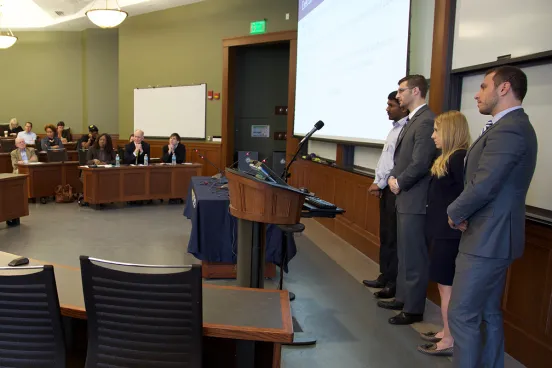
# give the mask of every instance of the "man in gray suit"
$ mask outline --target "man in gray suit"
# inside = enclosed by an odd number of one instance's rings
[[[493,116],[468,151],[465,164],[465,187],[463,193],[448,207],[449,225],[463,231],[458,255],[449,309],[449,322],[451,333],[454,338],[454,354],[453,363],[455,367],[504,367],[504,340],[501,301],[508,265],[523,254],[525,227],[525,199],[535,169],[537,154],[537,140],[535,132],[521,105],[527,91],[527,77],[518,67],[504,66],[487,72],[479,91],[475,97],[480,114]],[[482,339],[481,322],[486,324],[486,337]]]
[[[435,115],[427,106],[425,100],[428,88],[427,80],[422,75],[411,75],[400,80],[397,97],[401,107],[410,110],[407,122],[399,135],[394,156],[394,167],[391,171],[388,183],[391,190],[396,196],[398,249],[398,272],[396,298],[390,302],[379,301],[378,306],[389,309],[402,310],[400,314],[389,319],[389,323],[396,325],[404,325],[422,321],[425,308],[426,293],[428,282],[428,252],[425,236],[425,220],[427,192],[430,178],[430,168],[436,156],[436,149],[431,137],[433,129]]]

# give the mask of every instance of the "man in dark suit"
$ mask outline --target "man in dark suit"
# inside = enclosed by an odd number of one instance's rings
[[[396,296],[395,300],[389,302],[379,301],[378,306],[389,309],[402,310],[400,314],[389,319],[389,323],[396,325],[404,325],[422,321],[425,308],[426,292],[428,281],[428,251],[425,236],[425,217],[430,168],[436,156],[436,149],[432,137],[435,114],[427,107],[425,100],[428,88],[427,80],[422,75],[411,75],[400,80],[397,97],[401,107],[410,110],[407,122],[400,134],[397,143],[394,158],[394,167],[391,171],[388,183],[391,190],[396,196],[397,224],[398,271]]]
[[[125,164],[144,164],[144,158],[146,154],[150,158],[150,145],[144,141],[144,132],[141,130],[136,130],[134,134],[133,141],[125,146],[125,151],[124,160]]]
[[[178,164],[184,163],[186,159],[186,151],[185,147],[181,142],[181,138],[178,133],[172,133],[169,139],[169,143],[167,146],[163,146],[163,153],[161,161],[165,163],[172,163],[172,157],[174,153],[177,165]]]
[[[500,305],[508,266],[523,254],[525,227],[525,199],[535,169],[538,145],[535,132],[521,105],[527,91],[527,77],[518,67],[504,66],[487,72],[479,91],[475,97],[480,114],[493,115],[479,137],[471,146],[466,156],[465,167],[464,192],[448,207],[449,225],[463,231],[459,249],[448,315],[451,333],[454,339],[454,356],[453,363],[455,367],[504,367],[504,342],[503,321]],[[486,338],[481,338],[481,322],[486,324]]]

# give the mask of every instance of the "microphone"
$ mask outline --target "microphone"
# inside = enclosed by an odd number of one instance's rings
[[[302,144],[312,136],[315,132],[319,130],[324,126],[324,122],[320,120],[314,125],[314,126],[308,134],[301,140],[299,144]]]
[[[212,176],[212,177],[216,179],[220,179],[224,174],[221,169],[203,155],[200,153],[198,149],[194,149],[194,150],[198,155],[201,159],[208,163],[218,171],[218,173]]]

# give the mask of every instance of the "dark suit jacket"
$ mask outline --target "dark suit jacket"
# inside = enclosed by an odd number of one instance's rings
[[[147,153],[149,159],[150,157],[151,159],[150,150],[150,145],[146,142],[142,142],[143,153],[140,153],[138,157],[134,156],[135,146],[134,142],[129,143],[125,146],[124,163],[127,164],[143,164],[144,162],[144,157]]]
[[[401,191],[397,196],[396,201],[396,205],[398,213],[413,214],[426,214],[427,192],[429,181],[429,175],[431,166],[436,156],[436,150],[435,145],[431,138],[435,115],[429,108],[425,105],[416,112],[410,120],[403,128],[396,145],[394,156],[394,166],[389,175],[397,178]]]
[[[59,146],[59,148],[64,148],[62,141],[56,136],[51,140],[46,136],[41,139],[40,144],[42,151],[46,151],[52,146]]]
[[[515,259],[523,255],[525,228],[525,205],[526,195],[535,170],[538,146],[535,132],[523,108],[508,113],[494,124],[472,144],[467,154],[465,166],[464,190],[460,195],[448,208],[448,214],[456,224],[468,219],[468,229],[463,233],[460,244],[460,252],[488,258]]]
[[[178,164],[184,163],[186,160],[186,150],[184,145],[180,143],[176,147],[175,151],[176,161]],[[163,147],[163,149],[162,162],[167,163],[171,163],[172,161],[172,155],[168,155],[168,145]]]
[[[460,239],[462,232],[451,228],[448,223],[447,207],[462,193],[464,186],[463,170],[464,168],[464,160],[467,150],[458,150],[451,155],[447,164],[447,174],[441,178],[431,175],[428,192],[426,222],[427,223],[426,230],[428,237],[434,239]]]

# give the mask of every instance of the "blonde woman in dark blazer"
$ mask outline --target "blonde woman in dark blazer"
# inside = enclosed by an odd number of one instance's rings
[[[12,151],[10,155],[12,163],[13,171],[14,175],[18,173],[18,165],[29,162],[38,162],[38,158],[33,148],[27,147],[24,138],[18,137],[15,141],[16,149]]]

